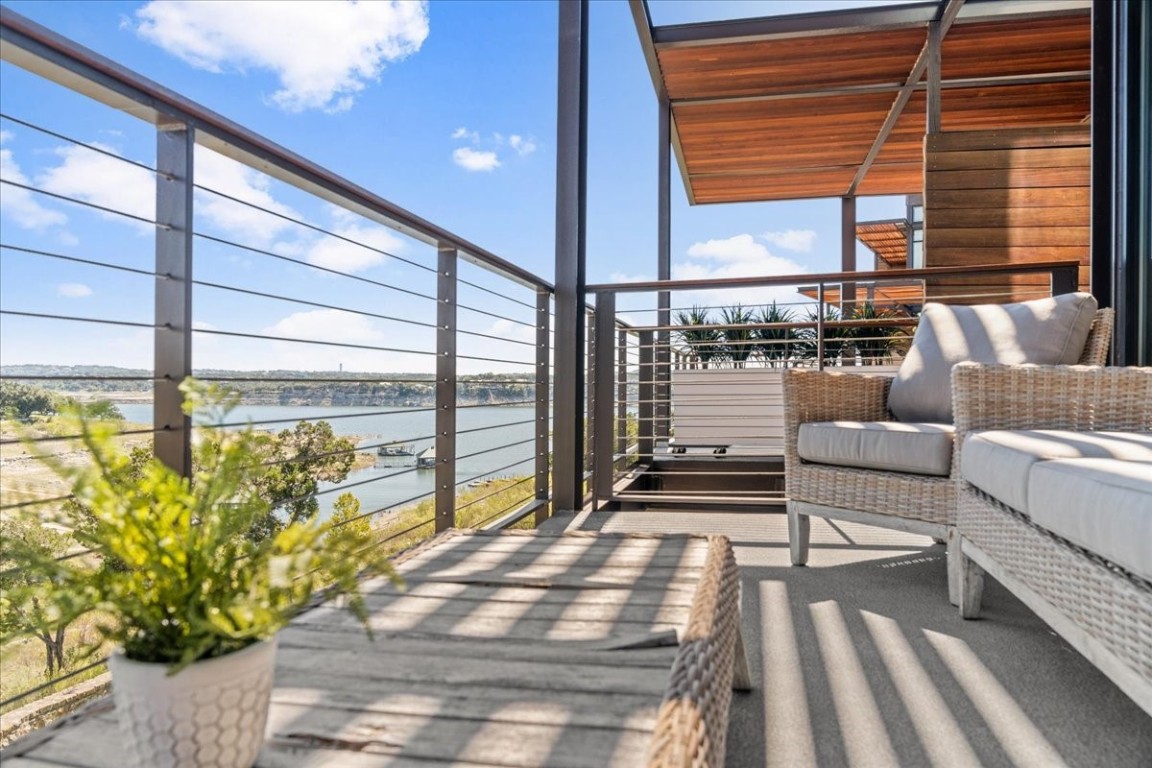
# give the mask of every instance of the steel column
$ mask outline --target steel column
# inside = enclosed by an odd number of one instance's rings
[[[549,498],[549,463],[550,458],[549,443],[549,424],[550,402],[549,396],[550,376],[550,340],[549,335],[551,299],[551,292],[541,289],[537,293],[536,339],[535,412],[535,499],[545,501]],[[537,526],[549,517],[549,506],[545,503],[536,510],[535,521]]]
[[[584,314],[586,232],[587,142],[587,60],[588,0],[569,0],[560,4],[559,13],[558,68],[556,238],[555,271],[555,364],[553,412],[553,512],[576,511],[582,509],[583,495],[582,451],[584,424],[584,393],[585,377],[582,357],[585,340]]]
[[[638,335],[639,346],[638,355],[638,374],[639,378],[638,393],[638,460],[642,463],[651,463],[654,457],[654,406],[655,388],[653,383],[654,369],[654,335],[652,331],[641,331]]]
[[[1113,156],[1116,109],[1113,70],[1113,35],[1116,7],[1113,0],[1094,0],[1092,7],[1091,88],[1091,190],[1090,279],[1091,291],[1100,307],[1111,307],[1115,303],[1113,277],[1114,262],[1113,239],[1114,213]]]
[[[155,269],[157,276],[155,295],[154,368],[154,453],[159,460],[185,477],[192,477],[191,420],[183,411],[183,393],[178,389],[182,381],[192,374],[192,248],[195,131],[182,123],[165,125],[162,121],[157,132]]]
[[[613,477],[613,452],[614,432],[612,428],[614,407],[613,394],[614,377],[610,374],[613,368],[615,325],[615,293],[605,291],[596,295],[593,344],[596,375],[594,386],[592,413],[593,417],[593,469],[594,509],[597,501],[607,499],[612,495]]]
[[[457,301],[457,251],[452,245],[442,245],[438,251],[437,296],[437,331],[435,439],[436,462],[435,469],[435,530],[439,532],[455,527],[456,471],[456,418],[457,374],[456,370],[457,350],[456,327]]]
[[[841,271],[845,273],[851,273],[856,271],[856,198],[852,196],[841,197]],[[856,282],[843,282],[841,288],[841,313],[844,318],[854,308],[856,297]]]
[[[658,280],[666,281],[671,279],[671,116],[671,104],[667,97],[658,99],[658,145],[657,274]],[[657,408],[656,435],[657,439],[668,439],[670,432],[670,335],[668,330],[660,330],[658,334],[659,344],[656,351]],[[666,328],[670,325],[671,294],[667,291],[660,291],[657,295],[658,304],[657,325]]]
[[[593,417],[597,392],[597,384],[599,380],[595,350],[597,341],[595,335],[596,313],[589,311],[586,316],[587,323],[586,366],[587,376],[586,399],[586,408],[587,420],[585,426],[585,444],[583,453],[584,459],[583,469],[585,473],[590,472],[593,468],[593,458],[595,447],[595,435],[598,425]]]
[[[617,432],[616,447],[616,453],[620,455],[625,465],[628,447],[627,420],[628,374],[628,332],[620,329],[617,333],[617,357],[616,428]]]

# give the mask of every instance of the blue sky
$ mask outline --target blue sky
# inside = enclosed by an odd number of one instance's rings
[[[12,9],[170,88],[517,264],[551,279],[554,255],[556,5],[551,2],[433,2],[426,4],[99,2],[3,2]],[[315,302],[311,306],[198,287],[196,367],[423,370],[431,366],[432,331],[402,320],[433,321],[430,301],[376,285],[389,282],[420,294],[434,294],[431,250],[217,156],[202,151],[197,158],[197,182],[310,225],[312,229],[201,192],[197,204],[197,231],[245,248],[198,239],[196,278]],[[591,3],[588,280],[592,282],[655,276],[656,104],[626,2]],[[143,216],[151,216],[151,173],[122,161],[154,162],[153,128],[3,63],[0,67],[0,112],[106,150],[101,155],[7,119],[0,120],[4,179]],[[839,267],[839,201],[689,207],[673,170],[673,276],[691,277],[831,271]],[[5,309],[150,323],[152,278],[121,270],[82,266],[6,248],[0,254],[0,299]],[[0,186],[2,242],[144,270],[151,269],[152,241],[149,226],[85,209],[7,184]],[[5,317],[0,332],[0,362],[151,364],[149,329]],[[463,370],[525,370],[530,350],[531,293],[468,266],[461,275],[516,301],[464,286],[461,300],[461,328],[470,331]],[[655,0],[651,9],[656,24],[820,10],[865,2],[702,2]],[[219,333],[253,333],[359,344],[354,350],[290,342],[259,342]],[[860,200],[860,220],[903,215],[899,199]],[[309,264],[349,273],[352,280],[314,269]],[[344,313],[315,304],[349,307]]]

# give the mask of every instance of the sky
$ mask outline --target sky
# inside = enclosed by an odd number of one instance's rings
[[[557,4],[543,1],[321,2],[28,2],[9,0],[2,4],[550,281],[554,270]],[[196,257],[194,313],[196,368],[404,371],[433,370],[435,255],[433,249],[204,149],[196,148]],[[0,290],[4,310],[113,321],[97,323],[7,315],[0,317],[0,363],[93,364],[151,367],[153,329],[153,269],[155,128],[3,62],[0,70],[0,179]],[[656,100],[626,2],[593,0],[590,11],[589,153],[587,281],[594,284],[656,277]],[[839,267],[839,200],[691,207],[674,165],[672,193],[673,278],[697,278],[837,271]],[[534,294],[473,265],[461,265],[460,371],[531,371]],[[651,12],[656,25],[876,4],[860,0],[755,1],[652,0]],[[891,198],[860,198],[859,220],[903,216],[903,201]],[[753,303],[778,297],[775,293],[744,291],[726,300]]]

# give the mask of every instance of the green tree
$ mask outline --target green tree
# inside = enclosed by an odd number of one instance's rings
[[[360,517],[361,502],[352,492],[344,492],[335,500],[333,513],[330,520],[333,528],[345,528],[359,535],[368,535],[371,531],[371,525],[369,517]]]
[[[260,450],[266,470],[254,477],[268,500],[271,508],[266,518],[257,522],[249,535],[255,541],[279,531],[284,524],[304,521],[317,514],[319,507],[315,494],[321,482],[340,483],[345,479],[354,462],[355,443],[350,439],[336,436],[330,424],[326,421],[310,422],[301,421],[292,430],[283,430],[276,435],[264,435],[260,441]]]
[[[44,389],[16,382],[6,381],[0,381],[0,416],[7,419],[15,419],[28,422],[35,414],[52,415],[56,413],[59,403],[57,396]]]
[[[73,544],[71,536],[66,533],[52,529],[26,516],[6,515],[0,519],[0,636],[28,635],[36,637],[44,645],[46,674],[50,679],[62,670],[64,665],[65,625],[51,630],[44,628],[43,618],[46,609],[34,590],[28,600],[12,600],[12,596],[30,591],[34,578],[27,569],[17,567],[14,561],[15,553],[14,548],[20,545],[44,558],[57,558],[63,556]]]

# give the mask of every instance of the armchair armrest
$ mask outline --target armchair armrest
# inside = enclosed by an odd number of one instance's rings
[[[1043,429],[1152,431],[1152,368],[1114,367],[1007,365],[960,363],[952,369],[952,394],[958,447],[970,431],[993,429]]]
[[[888,421],[887,399],[891,380],[888,376],[788,369],[783,374],[784,426],[784,448],[786,458],[795,455],[799,424],[809,422],[846,420],[857,421]]]

